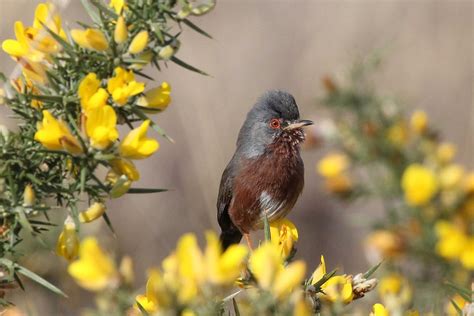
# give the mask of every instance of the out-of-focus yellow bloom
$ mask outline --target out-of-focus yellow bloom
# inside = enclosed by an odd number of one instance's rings
[[[79,252],[79,259],[71,263],[68,268],[68,273],[74,278],[78,284],[86,289],[93,291],[99,291],[115,285],[117,281],[118,272],[113,261],[100,247],[97,240],[92,237],[88,237],[81,242]]]
[[[76,227],[72,218],[68,216],[65,221],[63,229],[59,236],[56,247],[56,251],[57,255],[64,257],[66,260],[70,261],[74,260],[77,256],[79,251],[79,239],[76,232]]]
[[[97,149],[102,150],[108,148],[118,137],[118,131],[116,127],[116,120],[117,122],[116,114],[114,110],[111,106],[106,105],[100,107],[90,108],[86,113],[86,133],[89,138],[91,146]]]
[[[439,161],[444,164],[445,163],[449,163],[453,159],[456,154],[457,148],[456,150],[456,146],[450,143],[443,143],[439,144],[436,150],[436,155]]]
[[[452,189],[458,185],[461,181],[464,175],[464,169],[461,165],[457,164],[450,164],[440,170],[439,175],[439,180],[440,186],[444,189]]]
[[[249,262],[249,266],[252,273],[255,277],[258,283],[261,288],[270,291],[277,297],[281,298],[288,294],[290,291],[301,283],[304,277],[306,269],[304,262],[300,261],[295,261],[285,267],[283,266],[279,248],[274,243],[265,243],[255,250],[250,257]]]
[[[125,158],[136,159],[143,159],[148,157],[158,150],[159,144],[156,140],[146,137],[146,134],[151,121],[145,120],[139,127],[132,130],[123,140],[120,145],[120,150],[121,156]]]
[[[351,192],[353,187],[353,184],[351,178],[347,175],[343,173],[336,176],[328,178],[325,179],[325,189],[329,192],[343,195]]]
[[[5,103],[5,95],[6,97],[5,90],[1,88],[0,88],[0,105],[4,105]]]
[[[127,159],[115,159],[110,162],[112,168],[117,174],[122,175],[126,175],[128,179],[132,180],[133,181],[137,181],[140,179],[140,175],[133,162]]]
[[[167,292],[166,286],[159,270],[157,269],[150,269],[148,272],[148,278],[146,286],[146,290],[145,295],[137,295],[136,300],[148,313],[153,313],[157,311],[159,307],[163,308],[169,304],[171,300]]]
[[[416,133],[421,134],[425,132],[428,124],[428,120],[427,116],[425,112],[420,110],[416,110],[412,115],[411,118],[410,123],[412,130]]]
[[[411,164],[404,172],[402,178],[401,185],[405,195],[405,199],[409,205],[416,206],[421,206],[428,203],[438,191],[438,181],[433,171],[419,164]]]
[[[388,311],[382,304],[378,303],[377,303],[373,305],[373,310],[370,314],[369,316],[388,316],[390,315]]]
[[[144,91],[145,85],[142,83],[135,81],[135,77],[132,70],[128,71],[118,66],[115,70],[115,76],[108,80],[107,90],[112,96],[114,101],[120,105],[124,105],[130,97],[134,96]]]
[[[465,234],[461,228],[450,222],[442,220],[435,223],[435,231],[438,237],[438,241],[436,245],[436,252],[443,257],[450,260],[456,259],[460,257],[466,245],[467,239]]]
[[[149,36],[148,31],[144,30],[140,32],[139,32],[132,40],[129,47],[128,52],[132,54],[138,54],[142,52],[147,46],[148,44]]]
[[[474,271],[474,237],[472,236],[467,239],[464,248],[461,254],[460,259],[461,264],[467,269],[472,271],[473,269]]]
[[[412,293],[411,287],[407,279],[397,274],[392,274],[382,278],[379,283],[378,288],[379,294],[384,301],[394,303],[392,302],[396,302],[400,306],[401,306],[411,301]]]
[[[365,243],[369,256],[373,257],[375,261],[380,261],[386,258],[392,258],[397,256],[402,252],[403,246],[401,238],[396,234],[390,231],[386,230],[376,230],[371,233],[366,239]]]
[[[463,186],[464,191],[469,194],[470,194],[474,193],[474,172],[469,172],[469,173],[465,175],[462,186]]]
[[[45,85],[47,82],[47,77],[45,67],[42,63],[32,61],[24,59],[21,59],[17,62],[22,65],[22,73],[26,80],[29,80],[36,84]]]
[[[25,58],[33,62],[40,62],[45,58],[45,54],[37,50],[31,48],[29,44],[25,27],[21,21],[16,21],[14,25],[14,29],[16,40],[8,39],[2,42],[2,49],[8,54],[13,57],[18,58]]]
[[[342,154],[329,154],[319,161],[317,165],[317,169],[318,173],[324,177],[329,178],[337,176],[344,172],[348,168],[349,164],[349,160],[346,155]]]
[[[71,35],[74,41],[80,46],[87,49],[99,51],[104,51],[108,49],[109,45],[106,37],[103,32],[97,29],[89,28],[85,30],[75,29],[71,30]]]
[[[107,100],[109,96],[106,90],[100,87],[101,83],[96,74],[94,73],[90,73],[85,77],[83,78],[79,85],[78,90],[78,95],[81,102],[81,106],[84,111],[94,108],[102,107],[106,105]]]
[[[171,101],[170,92],[171,94],[171,87],[167,82],[163,82],[160,86],[146,92],[144,96],[140,97],[137,102],[137,105],[147,108],[154,111],[162,111],[166,109]]]
[[[18,78],[14,80],[11,81],[12,85],[17,92],[22,93],[24,94],[29,93],[36,95],[40,95],[41,93],[35,84],[30,80],[25,77],[26,78]],[[43,104],[42,102],[35,99],[34,98],[31,102],[31,106],[36,109],[41,109]]]
[[[137,295],[136,297],[136,301],[146,312],[150,313],[154,313],[158,311],[158,307],[156,303],[145,295]]]
[[[114,32],[114,39],[117,44],[121,44],[126,41],[128,37],[128,33],[127,26],[125,20],[123,16],[120,16],[117,20]]]
[[[341,302],[346,304],[351,302],[353,298],[352,284],[350,279],[346,277],[341,275],[337,275],[330,278],[327,282],[323,284],[323,287],[325,295],[322,296],[322,299],[326,300],[333,303],[336,302]]]
[[[278,220],[271,223],[270,224],[271,242],[279,247],[282,258],[285,259],[289,256],[295,244],[298,240],[298,233],[297,229],[293,223],[284,217],[283,219]]]
[[[124,9],[126,5],[125,0],[111,0],[109,4],[115,11],[117,14],[121,14],[122,10]]]
[[[61,26],[61,18],[56,12],[55,6],[51,3],[40,3],[35,10],[35,17],[33,27],[26,29],[27,36],[30,46],[44,53],[50,54],[55,53],[61,50],[61,45],[49,34],[44,26],[65,40],[67,36]]]
[[[208,278],[211,283],[219,285],[231,285],[239,276],[243,267],[243,262],[247,255],[248,251],[246,247],[242,245],[231,245],[223,254],[220,243],[216,235],[212,232],[206,232],[207,246],[205,252],[205,257],[207,273]]]
[[[119,270],[121,276],[125,284],[130,285],[132,285],[134,281],[135,277],[133,269],[133,262],[131,257],[129,256],[124,256],[121,261],[120,263]]]
[[[405,145],[408,140],[408,133],[406,123],[403,121],[401,121],[396,123],[389,128],[387,132],[387,138],[389,142],[398,147],[403,147],[401,146]]]
[[[294,305],[293,312],[292,316],[309,316],[313,315],[312,308],[312,307],[306,299],[305,295],[299,295],[299,296]]]
[[[47,110],[44,110],[42,123],[39,123],[37,132],[35,134],[34,139],[39,142],[48,149],[53,150],[65,150],[73,154],[79,154],[83,152],[82,148],[78,140],[72,135],[67,126],[64,122],[56,120]]]
[[[468,303],[461,295],[457,294],[456,294],[447,301],[445,305],[444,310],[446,316],[458,316],[459,314],[457,310],[454,306],[451,301],[452,301],[462,310],[467,303]]]
[[[313,273],[311,279],[311,284],[313,285],[315,284],[322,279],[325,274],[327,273],[326,270],[325,260],[323,255],[321,255],[320,263]]]
[[[27,184],[25,187],[23,197],[23,206],[26,207],[30,207],[34,205],[35,203],[36,198],[35,196],[35,192],[31,184]]]
[[[87,223],[91,222],[100,217],[103,215],[106,209],[105,205],[103,203],[95,202],[88,209],[84,211],[79,213],[79,219],[81,223]]]

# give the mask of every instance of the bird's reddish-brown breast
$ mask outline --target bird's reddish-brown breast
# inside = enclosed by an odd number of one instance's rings
[[[239,229],[243,233],[248,233],[252,230],[256,229],[261,220],[262,212],[267,211],[262,204],[262,195],[268,204],[275,205],[274,213],[271,219],[275,219],[285,215],[294,205],[304,186],[304,166],[299,153],[299,144],[304,138],[302,130],[297,130],[290,133],[284,133],[268,146],[264,154],[258,157],[241,161],[241,169],[234,179],[234,186],[233,190],[234,194],[229,210],[229,214],[233,222]]]

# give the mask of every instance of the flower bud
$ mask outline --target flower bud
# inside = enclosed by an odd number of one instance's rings
[[[56,253],[60,256],[64,257],[66,260],[70,261],[74,260],[77,256],[79,251],[79,239],[76,232],[76,227],[72,218],[68,216],[65,221],[63,230],[60,234],[57,243],[56,249]]]
[[[170,45],[166,45],[159,50],[158,55],[161,58],[165,60],[167,60],[171,58],[175,53],[175,48],[174,48]]]
[[[122,277],[125,284],[132,285],[134,281],[133,261],[132,261],[131,257],[127,256],[124,256],[121,261],[119,269],[120,274]]]
[[[128,36],[128,32],[125,20],[123,16],[120,16],[117,21],[116,24],[116,26],[114,32],[114,39],[117,44],[121,44],[127,40]]]
[[[148,33],[145,29],[144,31],[139,32],[133,39],[128,49],[129,53],[133,54],[137,54],[143,51],[147,46],[149,37]]]
[[[75,29],[71,31],[71,35],[74,41],[80,46],[84,48],[89,49],[100,51],[107,50],[109,46],[106,38],[103,32],[97,29],[93,29],[89,28],[90,29],[83,30]]]
[[[23,206],[26,207],[32,207],[35,203],[35,193],[31,185],[29,184],[25,186],[24,193],[24,199]]]
[[[79,215],[79,219],[81,223],[87,223],[91,222],[100,217],[103,215],[106,209],[105,205],[101,203],[95,202],[85,211],[81,212]]]

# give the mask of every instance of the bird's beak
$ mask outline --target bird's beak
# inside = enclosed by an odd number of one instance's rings
[[[309,120],[294,120],[296,121],[291,121],[287,126],[282,129],[286,130],[291,130],[314,124],[313,121]]]

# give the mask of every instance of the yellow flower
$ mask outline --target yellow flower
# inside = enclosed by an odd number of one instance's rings
[[[320,262],[320,263],[313,273],[311,279],[311,284],[314,285],[323,278],[323,276],[327,273],[326,270],[325,260],[323,255],[321,255]]]
[[[159,87],[153,89],[146,92],[144,96],[140,97],[137,102],[137,105],[147,108],[154,111],[161,111],[165,110],[171,101],[170,92],[171,94],[171,87],[167,82],[163,82]]]
[[[122,11],[126,5],[125,2],[125,0],[111,0],[109,4],[115,11],[117,14],[121,14]]]
[[[443,220],[441,220],[435,223],[435,231],[438,237],[438,241],[436,245],[436,252],[443,257],[449,260],[451,260],[459,258],[463,252],[466,246],[467,238],[465,234],[462,229],[458,227],[454,224]]]
[[[128,33],[127,26],[125,20],[123,16],[120,16],[117,20],[114,32],[114,39],[117,44],[121,44],[126,41],[128,37]]]
[[[26,207],[32,207],[35,203],[35,192],[32,187],[31,184],[29,184],[25,186],[24,193],[24,199],[23,206]]]
[[[352,301],[353,297],[352,285],[351,280],[346,277],[341,275],[331,277],[327,282],[323,283],[324,294],[326,294],[322,296],[323,299],[333,303],[336,302],[349,303]]]
[[[288,294],[303,281],[306,269],[305,263],[301,261],[295,261],[285,267],[283,265],[279,249],[274,243],[264,243],[251,254],[249,261],[249,267],[261,288],[272,292],[276,297],[280,298],[284,297]]]
[[[80,144],[76,138],[72,135],[67,126],[64,122],[56,120],[47,110],[44,110],[42,123],[39,123],[37,132],[35,134],[34,139],[39,142],[48,149],[53,150],[65,150],[73,154],[79,154],[83,152]]]
[[[37,84],[44,85],[47,83],[47,79],[45,67],[44,65],[38,62],[34,62],[30,60],[25,59],[21,59],[18,61],[20,65],[21,63],[22,69],[22,73],[25,79],[33,82]]]
[[[139,127],[132,130],[123,140],[119,148],[121,156],[125,158],[136,159],[143,159],[148,157],[158,150],[159,144],[156,140],[146,137],[146,134],[151,121],[145,120]]]
[[[158,55],[161,58],[165,60],[167,60],[171,58],[176,52],[176,48],[171,45],[166,45],[159,50]]]
[[[461,181],[464,175],[464,169],[461,165],[455,164],[450,164],[440,170],[439,175],[439,180],[440,186],[444,189],[451,189],[457,186]]]
[[[113,170],[114,171],[118,174],[127,176],[128,179],[133,181],[137,181],[140,179],[140,175],[134,164],[130,160],[124,159],[115,159],[110,162],[110,163]]]
[[[134,96],[144,91],[145,83],[140,83],[136,81],[132,70],[128,71],[118,66],[115,70],[115,76],[108,81],[107,90],[112,96],[115,102],[116,102],[120,105],[124,105],[130,97]]]
[[[474,271],[474,237],[470,236],[467,240],[465,244],[464,248],[460,256],[460,261],[463,266],[467,269],[472,271],[473,269]]]
[[[150,313],[155,313],[157,310],[158,312],[158,307],[156,303],[145,295],[137,295],[136,298],[137,303],[147,312]]]
[[[407,142],[408,138],[408,133],[406,123],[403,121],[401,121],[396,123],[389,128],[387,132],[387,139],[395,146],[400,147],[404,145]]]
[[[69,274],[75,279],[78,284],[86,289],[93,291],[100,291],[111,286],[116,285],[118,274],[114,263],[110,257],[101,249],[96,239],[92,237],[88,237],[81,242],[79,252],[79,259],[71,263],[68,268]]]
[[[79,85],[78,90],[78,95],[81,102],[81,106],[83,110],[88,110],[94,108],[102,107],[106,105],[107,100],[109,96],[106,90],[102,88],[100,88],[101,82],[97,77],[96,73],[90,73],[82,79]]]
[[[8,39],[2,42],[2,49],[8,54],[13,57],[18,58],[25,58],[33,62],[40,62],[45,58],[45,54],[37,50],[31,48],[27,36],[26,29],[21,21],[16,21],[14,25],[14,29],[16,40]]]
[[[129,47],[128,52],[132,54],[138,54],[142,52],[147,46],[149,38],[149,34],[146,30],[142,30],[144,31],[139,32],[132,40]]]
[[[99,51],[103,51],[108,49],[109,45],[107,39],[102,31],[95,29],[89,28],[85,30],[75,29],[71,30],[71,35],[74,41],[80,46],[87,49]]]
[[[474,172],[469,172],[465,177],[463,181],[463,188],[466,193],[470,194],[474,193]]]
[[[278,246],[280,250],[282,258],[285,259],[290,255],[295,243],[298,241],[298,232],[294,224],[290,221],[284,218],[279,220],[275,221],[270,224],[271,242]]]
[[[407,279],[397,274],[392,274],[382,278],[379,283],[378,288],[379,294],[384,301],[396,302],[401,306],[411,301],[412,291]]]
[[[97,149],[102,150],[108,148],[119,137],[116,125],[117,120],[115,110],[110,106],[106,105],[101,107],[90,108],[86,113],[86,133],[89,138],[91,146]]]
[[[453,159],[456,154],[457,148],[456,150],[456,146],[450,143],[442,143],[440,144],[439,144],[436,150],[436,155],[439,161],[444,164],[449,162]]]
[[[414,206],[422,206],[427,204],[437,192],[438,188],[438,181],[436,178],[434,173],[429,169],[419,164],[411,164],[404,172],[401,183],[402,189],[404,190],[405,198],[408,204]]]
[[[444,310],[446,316],[458,316],[459,314],[457,310],[454,306],[452,302],[454,302],[459,308],[463,309],[468,302],[461,296],[461,295],[457,294],[450,298],[450,299],[446,304]]]
[[[378,303],[373,305],[373,312],[371,312],[369,316],[388,316],[390,315],[388,311],[382,304]]]
[[[119,270],[121,276],[123,280],[126,285],[133,285],[134,280],[135,278],[133,268],[133,262],[131,257],[129,256],[124,256],[121,261],[120,263]]]
[[[86,210],[80,213],[79,214],[79,219],[81,223],[87,223],[91,222],[100,217],[103,215],[106,209],[105,205],[103,203],[95,202]]]
[[[376,230],[371,233],[366,239],[365,244],[367,249],[368,254],[374,258],[374,261],[380,261],[386,258],[392,258],[398,256],[401,252],[403,248],[402,240],[398,235],[391,231],[385,230]]]
[[[416,133],[421,134],[425,132],[428,124],[428,120],[427,116],[425,112],[420,110],[416,110],[412,115],[411,118],[410,123],[412,130]]]
[[[41,93],[35,84],[30,80],[25,77],[23,78],[21,77],[14,80],[12,80],[12,84],[15,90],[20,93],[24,94],[29,93],[37,95],[40,95]],[[43,104],[42,102],[35,99],[34,98],[31,102],[31,106],[36,109],[41,109]]]
[[[310,304],[306,299],[305,295],[299,295],[298,299],[297,300],[294,305],[293,312],[292,316],[313,316],[312,307]]]
[[[183,303],[187,303],[193,300],[199,294],[199,285],[203,283],[205,279],[205,269],[202,251],[199,248],[196,237],[192,234],[185,234],[178,242],[176,250],[177,268],[177,273],[181,284],[178,295],[178,299]]]
[[[68,216],[64,224],[63,230],[60,234],[57,243],[56,247],[56,251],[57,255],[64,257],[66,260],[70,261],[74,260],[77,256],[79,251],[79,239],[76,232],[76,227],[72,218]]]
[[[32,28],[27,28],[26,33],[30,46],[46,54],[56,53],[61,50],[61,45],[49,34],[44,26],[45,26],[51,31],[60,36],[61,38],[66,39],[66,35],[61,26],[61,18],[56,12],[55,6],[51,3],[41,3],[36,7],[34,23]]]
[[[166,308],[171,302],[171,298],[168,291],[167,286],[163,277],[158,269],[150,269],[148,272],[148,278],[146,286],[146,290],[145,295],[138,295],[136,298],[137,302],[149,313],[153,313],[157,311],[159,307]]]
[[[1,88],[0,89],[0,105],[4,105],[5,103],[6,98],[4,97],[6,97],[5,90]]]
[[[248,251],[246,247],[242,245],[231,245],[224,253],[222,251],[220,243],[215,233],[208,231],[206,234],[207,246],[205,252],[205,257],[207,273],[207,276],[210,283],[225,286],[232,285],[239,276],[243,267],[243,262],[247,255]]]
[[[341,174],[328,178],[326,178],[325,183],[325,189],[329,192],[337,194],[344,195],[349,193],[352,191],[353,185],[351,178],[345,174]]]
[[[349,166],[349,161],[346,155],[342,154],[329,154],[319,161],[317,165],[317,169],[318,173],[324,177],[329,178],[337,176],[344,172]]]

